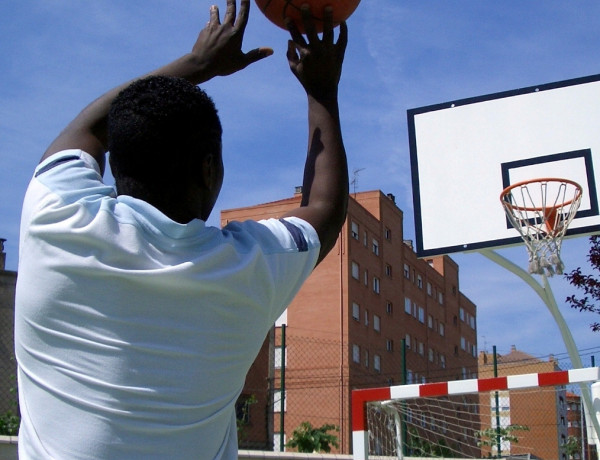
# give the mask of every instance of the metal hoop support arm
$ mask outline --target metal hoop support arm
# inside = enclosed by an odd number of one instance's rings
[[[543,286],[538,282],[527,272],[520,267],[493,250],[487,249],[482,249],[479,252],[486,257],[524,280],[538,295],[544,302],[558,326],[571,361],[574,368],[584,368],[572,335],[559,309],[547,278],[545,275],[541,275],[543,280]],[[591,393],[589,387],[584,384],[580,384],[585,409],[588,417],[591,421],[596,434],[600,436],[600,425],[593,409]]]

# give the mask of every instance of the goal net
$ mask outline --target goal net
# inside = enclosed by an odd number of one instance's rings
[[[573,421],[569,409],[574,407],[571,400],[575,395],[566,390],[573,384],[586,384],[600,379],[600,367],[575,370],[458,381],[357,390],[353,391],[353,446],[354,458],[359,460],[381,456],[397,458],[484,458],[500,456],[504,458],[566,458],[586,447],[569,431],[571,425],[580,426],[580,433],[586,432],[579,420]]]

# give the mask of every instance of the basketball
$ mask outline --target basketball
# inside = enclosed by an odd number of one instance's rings
[[[288,17],[294,22],[301,33],[304,33],[304,27],[302,22],[301,9],[301,5],[308,4],[310,7],[311,17],[313,18],[317,32],[322,32],[323,28],[323,11],[326,6],[331,6],[332,8],[334,26],[347,19],[355,10],[360,2],[360,0],[255,0],[258,7],[267,18],[276,25],[286,30],[285,23],[285,18]]]

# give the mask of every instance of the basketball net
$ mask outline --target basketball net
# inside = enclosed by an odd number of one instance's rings
[[[569,225],[575,216],[581,202],[582,192],[581,186],[575,182],[567,179],[551,178],[539,178],[515,183],[502,191],[500,198],[508,219],[512,225],[520,234],[527,248],[529,256],[529,273],[551,276],[564,273],[564,265],[560,257],[561,244]]]

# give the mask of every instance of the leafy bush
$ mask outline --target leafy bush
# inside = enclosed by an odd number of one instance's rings
[[[334,425],[329,424],[325,424],[318,428],[313,427],[310,422],[306,421],[301,423],[299,427],[294,430],[291,438],[286,445],[287,447],[296,448],[298,452],[305,453],[322,452],[329,453],[331,450],[331,446],[339,447],[337,435],[327,433],[332,430],[339,431],[339,428]]]

